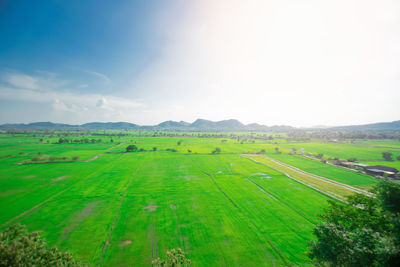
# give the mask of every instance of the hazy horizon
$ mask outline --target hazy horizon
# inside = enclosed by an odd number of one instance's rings
[[[93,121],[108,122],[126,121],[141,125],[154,125],[167,120],[192,122],[199,118],[215,121],[235,118],[245,124],[288,125],[297,127],[353,125],[400,120],[400,114],[400,2],[387,0],[311,1],[214,1],[172,1],[119,1],[115,3],[104,1],[41,1],[39,5],[29,1],[3,1],[0,5],[0,124],[48,121],[59,123],[80,124]]]
[[[77,125],[75,126],[81,125],[87,123],[120,123],[118,122],[130,123],[135,124],[141,126],[155,126],[164,122],[169,121],[179,122],[194,123],[197,119],[193,121],[175,120],[166,120],[162,121],[152,124],[140,124],[133,121],[90,121],[83,123],[66,123],[55,121],[40,121],[24,122],[26,123],[21,122],[5,123],[3,124],[21,124],[40,123],[44,123],[49,122],[57,124],[59,123],[62,124]],[[324,125],[296,126],[283,123],[279,124],[265,124],[254,121],[253,122],[245,123],[239,120],[238,121],[245,125],[256,123],[261,125],[270,126],[291,126],[297,128],[327,128],[339,126],[350,126],[365,125],[364,123],[360,124],[354,124],[332,125]],[[389,123],[397,121],[400,121],[400,120],[395,120],[393,121],[383,121],[373,122],[370,124],[379,123]],[[199,119],[206,120],[214,122],[218,122],[218,121],[205,119],[203,118],[197,118]],[[229,119],[223,119],[226,120],[237,120],[236,119]],[[224,120],[219,120],[219,121],[223,121]]]

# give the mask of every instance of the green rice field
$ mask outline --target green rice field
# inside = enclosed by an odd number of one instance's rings
[[[314,239],[312,231],[319,220],[318,216],[328,204],[328,200],[339,201],[356,192],[367,193],[379,180],[373,177],[320,162],[298,155],[287,155],[292,147],[302,148],[313,153],[323,153],[330,156],[353,157],[365,160],[378,160],[383,148],[361,144],[291,143],[280,139],[269,141],[248,138],[245,142],[232,138],[200,138],[194,134],[190,136],[163,137],[141,136],[113,136],[84,136],[89,139],[103,139],[99,142],[57,144],[58,136],[20,134],[16,135],[0,134],[0,228],[4,229],[15,223],[25,224],[30,231],[39,231],[48,242],[62,250],[69,250],[78,259],[91,266],[151,266],[152,259],[164,256],[167,250],[180,247],[185,251],[195,266],[307,266],[312,264],[306,254],[310,241]],[[65,162],[35,162],[31,160],[39,153],[48,157],[65,157]],[[388,149],[396,155],[400,154],[399,143],[393,142]],[[133,144],[145,151],[126,153],[126,147]],[[211,153],[217,147],[221,149],[221,153]],[[274,153],[277,146],[283,154]],[[78,160],[69,160],[78,155]]]

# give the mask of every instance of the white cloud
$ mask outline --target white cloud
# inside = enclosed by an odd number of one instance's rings
[[[114,96],[97,94],[92,94],[76,93],[65,91],[48,91],[44,92],[26,89],[19,89],[3,87],[0,87],[0,99],[5,100],[14,100],[41,103],[53,103],[55,107],[66,107],[74,105],[75,107],[102,108],[106,107],[113,110],[120,109],[130,109],[141,108],[145,106],[142,102],[137,101]]]
[[[67,81],[58,79],[56,74],[50,72],[38,71],[37,72],[39,75],[32,76],[14,71],[8,71],[1,76],[1,80],[10,86],[18,89],[43,90],[51,90],[59,88],[67,84]]]
[[[39,89],[39,87],[37,83],[37,79],[34,78],[28,75],[15,73],[8,73],[3,76],[3,80],[13,86],[28,89]]]
[[[50,77],[30,76],[25,74],[17,73],[10,74],[8,72],[4,77],[3,81],[9,85],[4,86],[0,86],[0,100],[24,102],[43,106],[46,105],[59,115],[57,119],[63,121],[75,123],[77,119],[84,122],[91,119],[101,121],[106,119],[111,121],[120,120],[122,115],[125,119],[129,118],[129,115],[145,107],[145,105],[139,101],[131,99],[116,96],[91,93],[76,92],[64,89],[66,82],[56,79],[55,76]],[[26,116],[34,118],[36,114],[26,114]],[[46,90],[39,90],[41,83]]]
[[[216,119],[236,118],[246,122],[259,122],[269,124],[285,124],[299,125],[361,123],[399,119],[400,113],[397,101],[400,96],[400,2],[391,0],[345,0],[331,1],[311,0],[307,1],[289,0],[278,0],[274,1],[256,0],[243,1],[237,0],[205,1],[191,2],[181,16],[169,23],[159,22],[168,25],[160,28],[169,38],[161,56],[132,83],[132,92],[136,93],[136,88],[143,88],[142,97],[154,103],[154,110],[151,114],[156,120],[173,119],[193,120],[197,117]],[[178,113],[169,106],[171,102],[185,105],[185,112]]]
[[[92,75],[97,77],[98,78],[99,78],[105,82],[107,83],[111,83],[112,81],[109,77],[104,74],[94,71],[89,70],[85,70],[85,72]]]

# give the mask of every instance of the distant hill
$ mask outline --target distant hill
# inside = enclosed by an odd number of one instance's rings
[[[198,119],[190,125],[191,130],[192,129],[207,130],[219,130],[234,131],[238,131],[245,130],[245,125],[240,122],[237,120],[232,119],[228,120],[224,120],[215,122],[207,120],[202,119]]]
[[[121,130],[119,129],[131,130],[140,128],[140,126],[132,123],[124,122],[108,122],[104,123],[100,122],[93,122],[89,123],[83,124],[79,126],[80,128],[91,129],[112,129]]]
[[[163,128],[184,128],[190,126],[190,123],[182,121],[178,122],[169,120],[161,123],[156,126],[156,127]]]
[[[382,122],[369,124],[359,125],[342,126],[332,127],[327,128],[332,130],[353,131],[400,131],[400,120],[396,120],[398,121],[388,122]]]
[[[21,124],[6,124],[0,125],[1,130],[2,129],[27,129],[27,130],[31,129],[38,130],[47,129],[51,130],[58,129],[78,129],[79,126],[77,125],[64,124],[48,122],[33,122],[35,123]]]
[[[64,124],[48,122],[39,122],[24,124],[6,124],[0,125],[0,129],[41,130],[132,130],[167,131],[165,130],[174,131],[243,131],[286,132],[296,130],[294,127],[283,125],[268,126],[256,123],[252,123],[246,125],[237,120],[233,119],[218,121],[213,121],[202,119],[198,119],[191,123],[180,121],[166,121],[154,126],[141,126],[136,124],[125,122],[92,122],[79,125]],[[319,128],[319,130],[350,131],[400,131],[400,119],[399,121],[375,123],[371,124],[345,126],[327,127],[323,129]],[[317,128],[302,128],[302,130],[314,130]]]

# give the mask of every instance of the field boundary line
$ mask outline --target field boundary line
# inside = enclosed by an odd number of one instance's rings
[[[89,162],[95,160],[100,157],[104,155],[104,153],[105,155],[107,151],[109,151],[121,146],[123,144],[121,143],[117,145],[109,148],[105,150],[105,152],[101,153],[96,155],[91,158],[84,161],[82,162]]]
[[[316,222],[308,215],[297,208],[294,207],[290,204],[280,198],[274,194],[268,191],[263,187],[255,182],[247,178],[246,179],[257,187],[263,192],[266,194],[270,195],[278,201],[283,203],[282,204],[289,208],[298,214],[311,223],[315,225],[316,225]]]
[[[78,179],[75,183],[71,184],[70,186],[59,192],[47,199],[43,201],[31,208],[23,212],[15,217],[4,223],[0,226],[1,227],[7,226],[8,225],[16,220],[17,220],[36,209],[42,206],[53,199],[54,198],[60,195],[69,189],[81,182],[82,182],[82,179]],[[91,173],[84,178],[84,180],[96,174],[98,172],[93,172],[95,173]],[[98,171],[102,170],[107,167],[107,166],[111,163],[107,164],[101,168],[96,171]]]
[[[299,209],[293,206],[276,195],[277,194],[272,193],[251,179],[250,178],[246,178],[244,179],[250,182],[260,189],[262,192],[272,197],[276,200],[280,202],[284,205],[296,212],[298,214],[303,217],[311,223],[315,225],[316,223],[310,216],[305,213],[304,213]],[[239,172],[234,172],[242,176],[248,176],[244,174]],[[233,173],[233,171],[230,165],[228,167]],[[242,157],[240,158],[244,158],[246,157]]]
[[[340,182],[321,176],[310,173],[298,168],[282,162],[269,157],[265,155],[261,156],[277,164],[292,170],[311,177],[312,178],[329,183],[336,185],[354,192],[366,195],[367,196],[372,197],[376,196],[374,194],[362,189],[349,185]],[[246,155],[251,156],[253,155],[250,155],[246,154]],[[256,155],[259,156],[261,155]]]
[[[77,183],[72,184],[72,185],[65,189],[60,192],[57,193],[49,198],[34,206],[28,210],[25,211],[15,217],[4,223],[0,226],[3,227],[13,223],[15,221],[29,213],[40,207],[50,201],[54,198],[60,195],[69,189]]]
[[[351,169],[346,167],[333,164],[329,162],[324,163],[327,164],[331,166],[337,167],[347,170],[357,173],[361,173],[360,172],[354,169]],[[306,155],[299,155],[306,158],[312,160],[319,162],[320,162],[320,160]]]
[[[57,161],[52,161],[34,162],[19,162],[13,163],[11,164],[22,165],[38,164],[42,164],[61,163],[67,163],[86,162],[90,162],[102,156],[108,152],[106,151],[109,151],[122,145],[122,143],[115,146],[109,148],[105,150],[105,152],[100,153],[86,160],[75,160]]]
[[[296,167],[290,165],[279,161],[269,157],[265,156],[265,157],[278,164],[293,170],[310,176],[317,179],[325,181],[330,183],[335,184],[348,189],[355,192],[366,195],[367,196],[372,197],[375,195],[374,194],[362,189],[333,180],[319,175],[313,174]]]
[[[225,196],[237,210],[246,217],[257,231],[262,234],[267,242],[275,251],[283,261],[287,264],[286,258],[280,251],[273,243],[270,239],[265,236],[260,229],[245,213],[227,194],[226,192],[222,190],[222,189],[215,180],[212,175],[208,173],[203,170],[200,170],[210,178],[221,193]],[[265,250],[264,250],[271,258],[274,265],[275,267],[276,265],[276,264],[272,255],[269,255],[269,253]]]
[[[140,161],[139,165],[133,173],[132,177],[129,180],[128,184],[123,192],[123,193],[120,199],[118,208],[113,218],[112,223],[107,234],[107,238],[105,242],[103,243],[102,247],[102,251],[100,260],[97,266],[101,266],[104,259],[104,256],[107,249],[108,244],[109,246],[109,241],[113,232],[116,223],[120,213],[121,207],[125,199],[130,186],[135,176],[138,172],[139,170],[142,166],[144,160],[144,156]]]
[[[336,200],[346,203],[347,203],[345,200],[335,196],[329,193],[315,187],[306,183],[295,178],[294,178],[285,172],[281,170],[279,170],[266,164],[262,162],[260,162],[251,158],[246,157],[242,157],[248,159],[256,163],[266,166],[279,172],[283,174],[289,178],[295,181],[321,193]]]
[[[224,191],[222,189],[215,180],[212,174],[209,174],[196,164],[200,171],[209,177],[217,188],[231,203],[251,224],[265,239],[270,246],[286,265],[288,265],[289,264],[287,259],[286,258],[282,253],[273,243],[261,230],[246,214],[234,201],[234,200],[230,198],[228,194]],[[271,259],[274,265],[276,267],[276,263],[274,258],[268,251],[264,249],[266,253]]]

